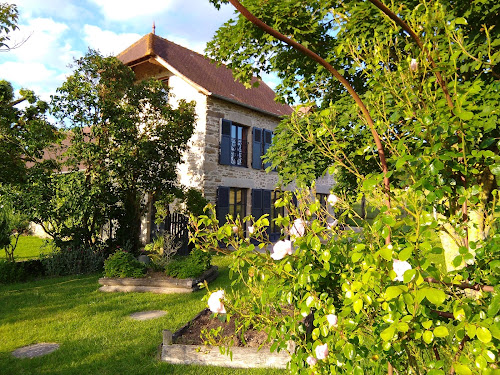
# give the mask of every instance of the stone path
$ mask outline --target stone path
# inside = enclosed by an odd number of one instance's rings
[[[157,318],[166,315],[167,313],[166,311],[158,310],[153,310],[151,311],[146,311],[138,312],[131,314],[130,315],[131,318],[135,320],[142,321]]]
[[[32,358],[42,356],[53,352],[59,348],[59,344],[55,343],[39,343],[33,345],[22,347],[12,352],[12,355],[17,358]]]

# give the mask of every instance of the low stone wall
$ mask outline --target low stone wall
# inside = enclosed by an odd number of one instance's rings
[[[199,289],[199,283],[206,281],[207,283],[212,281],[218,277],[218,266],[213,266],[196,278],[179,279],[164,277],[166,278],[99,278],[99,284],[102,285],[99,290],[106,292],[150,292],[163,294],[182,293],[190,293]]]
[[[270,368],[285,369],[290,359],[288,352],[270,352],[268,347],[259,348],[247,347],[231,347],[231,357],[228,352],[222,355],[218,347],[208,346],[177,344],[174,343],[175,339],[183,334],[185,330],[189,327],[190,321],[174,333],[168,330],[163,330],[163,341],[161,349],[161,360],[173,364],[180,364],[203,365],[216,366],[232,368]],[[196,320],[205,311],[203,311],[192,320]],[[290,347],[292,353],[294,348]]]

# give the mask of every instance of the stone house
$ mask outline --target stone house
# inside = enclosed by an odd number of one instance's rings
[[[293,109],[289,106],[275,102],[275,92],[262,81],[259,86],[248,89],[234,78],[230,69],[224,66],[218,66],[202,55],[150,33],[119,54],[117,58],[134,70],[137,79],[154,78],[162,81],[170,87],[174,102],[181,99],[196,102],[197,121],[193,135],[189,142],[189,150],[184,156],[184,163],[179,166],[178,176],[180,184],[200,190],[209,201],[216,204],[218,217],[223,220],[228,213],[243,216],[250,214],[258,217],[265,213],[270,213],[271,217],[277,214],[272,203],[280,193],[275,190],[278,180],[277,172],[266,173],[261,159],[271,143],[273,132],[283,116],[291,115]],[[323,200],[328,193],[333,183],[332,177],[326,177],[317,182],[316,190]],[[151,217],[145,218],[143,239],[146,243],[150,239]],[[278,233],[271,233],[277,239]]]

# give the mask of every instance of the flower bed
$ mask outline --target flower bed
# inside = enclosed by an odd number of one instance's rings
[[[206,281],[207,283],[216,279],[218,275],[218,266],[212,266],[198,277],[192,278],[179,279],[168,277],[160,273],[153,274],[148,277],[140,278],[112,278],[104,277],[99,279],[100,290],[106,292],[149,292],[165,294],[178,293],[189,293],[199,289],[199,283]]]
[[[173,364],[189,364],[218,366],[234,368],[286,368],[291,356],[286,352],[274,353],[269,352],[269,346],[264,346],[268,335],[263,332],[249,330],[245,332],[245,342],[236,338],[234,344],[230,349],[231,357],[228,351],[221,352],[218,347],[204,345],[200,335],[203,329],[207,330],[221,326],[223,334],[229,336],[234,335],[234,323],[224,323],[217,319],[211,319],[209,310],[205,309],[192,320],[173,334],[167,330],[163,331],[163,342],[161,354],[161,360]]]

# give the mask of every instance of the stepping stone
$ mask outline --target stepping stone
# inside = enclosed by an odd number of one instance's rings
[[[158,318],[167,314],[167,312],[166,311],[158,310],[151,310],[153,311],[148,311],[138,312],[131,314],[130,315],[131,318],[135,320],[142,321],[151,319]]]
[[[22,347],[12,352],[12,355],[17,358],[32,358],[42,356],[53,352],[59,348],[59,344],[55,343],[39,343],[32,345]]]

